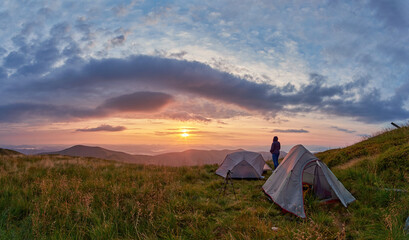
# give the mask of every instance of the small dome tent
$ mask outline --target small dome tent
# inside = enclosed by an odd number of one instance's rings
[[[304,207],[303,190],[303,183],[307,183],[313,186],[313,191],[319,199],[326,201],[338,199],[345,207],[356,199],[348,191],[325,164],[317,158],[302,145],[296,145],[289,152],[278,167],[267,180],[263,187],[263,191],[278,205],[283,209],[299,217],[306,218]]]
[[[231,171],[231,177],[234,178],[259,178],[257,179],[263,178],[262,174],[264,169],[265,163],[264,159],[261,154],[255,152],[245,151],[236,152],[227,154],[224,160],[216,171],[216,174],[223,177],[226,177],[229,170]]]

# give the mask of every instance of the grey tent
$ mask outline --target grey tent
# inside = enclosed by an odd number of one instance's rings
[[[221,176],[226,177],[229,170],[231,171],[231,178],[263,178],[262,174],[264,169],[265,163],[264,159],[260,153],[253,152],[247,151],[239,151],[241,152],[236,152],[228,154],[227,155],[224,160],[216,171],[216,174]]]
[[[345,207],[355,200],[351,193],[347,190],[326,165],[305,148],[303,145],[296,145],[289,152],[275,171],[271,175],[263,186],[263,191],[278,205],[284,210],[302,218],[306,217],[304,208],[303,189],[303,183],[307,183],[313,185],[313,191],[319,199],[325,201],[338,199]]]

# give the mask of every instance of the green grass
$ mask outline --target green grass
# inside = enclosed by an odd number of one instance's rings
[[[317,154],[318,157],[323,161],[331,168],[339,165],[344,164],[354,159],[367,157],[381,154],[392,150],[392,148],[397,147],[396,149],[398,149],[405,145],[407,146],[409,142],[409,127],[403,127],[403,128],[386,131],[377,135],[367,139],[348,147],[340,149],[334,149],[323,152]]]
[[[357,200],[346,209],[339,203],[321,204],[311,195],[306,195],[305,204],[307,219],[301,219],[287,213],[283,213],[279,207],[269,202],[260,189],[265,180],[233,180],[236,198],[229,185],[226,195],[217,200],[225,179],[215,175],[216,165],[174,168],[169,167],[132,165],[90,158],[81,158],[57,156],[26,156],[22,155],[0,156],[0,239],[267,239],[408,239],[403,230],[404,221],[409,215],[409,193],[381,190],[385,188],[397,188],[409,190],[408,177],[409,170],[408,159],[409,148],[408,129],[405,128],[384,133],[344,149],[333,150],[318,154],[328,163],[341,159],[333,168],[334,173]],[[337,167],[357,158],[362,160],[346,168]],[[378,144],[378,151],[364,150],[360,148],[374,147],[370,144]],[[273,231],[272,226],[279,227],[279,231]]]

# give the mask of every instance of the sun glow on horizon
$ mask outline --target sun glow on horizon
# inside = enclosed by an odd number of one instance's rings
[[[191,135],[189,134],[187,129],[181,129],[181,133],[182,132],[180,135],[184,138],[186,138]]]

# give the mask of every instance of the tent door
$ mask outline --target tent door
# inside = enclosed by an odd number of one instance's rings
[[[315,168],[314,175],[314,179],[313,188],[314,192],[318,198],[318,199],[323,200],[328,200],[333,199],[335,195],[334,195],[332,190],[321,168],[317,165]]]
[[[243,160],[233,168],[232,169],[231,171],[232,173],[231,177],[234,178],[259,178],[261,177],[256,171],[253,166],[250,165],[247,161]]]

